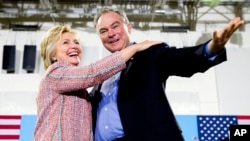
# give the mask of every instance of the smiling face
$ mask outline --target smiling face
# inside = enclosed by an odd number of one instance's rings
[[[127,23],[126,24],[124,20],[121,16],[114,12],[109,12],[101,15],[97,22],[96,26],[97,30],[102,42],[106,49],[107,49],[111,52],[119,51],[120,50],[128,46],[130,42],[130,40],[131,24]]]
[[[77,39],[75,34],[68,32],[64,32],[66,33],[62,33],[61,38],[57,41],[56,45],[55,54],[54,56],[57,60],[58,61],[68,62],[69,63],[76,66],[79,64],[82,57],[82,48],[80,46],[79,40]]]

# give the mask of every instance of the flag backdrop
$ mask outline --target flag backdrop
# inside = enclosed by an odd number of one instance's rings
[[[36,120],[36,115],[0,115],[0,141],[32,141],[34,128]]]
[[[3,141],[7,140],[10,141],[19,141],[20,129],[21,121],[21,117],[20,115],[14,116],[16,115],[0,115],[0,140]]]
[[[176,115],[176,118],[179,124],[179,125],[183,132],[183,134],[185,141],[218,141],[225,140],[229,138],[229,128],[230,124],[235,124],[244,125],[242,124],[250,125],[250,115]]]
[[[177,120],[181,129],[182,129],[185,141],[218,141],[229,138],[229,124],[245,124],[250,125],[250,116],[222,115],[176,115]],[[32,141],[34,128],[36,121],[36,115],[0,115],[0,141]]]

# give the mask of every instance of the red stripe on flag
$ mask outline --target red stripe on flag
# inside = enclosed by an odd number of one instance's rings
[[[20,125],[0,125],[0,129],[20,129]]]
[[[21,119],[21,116],[15,115],[0,115],[0,119]]]
[[[2,139],[9,140],[19,140],[19,135],[0,135],[0,140],[4,140]]]
[[[3,140],[19,140],[20,135],[19,134],[21,127],[20,123],[21,119],[21,115],[0,115],[0,131],[1,129],[0,136],[0,141]]]
[[[245,115],[238,116],[238,119],[243,120],[249,120],[250,118],[250,116],[246,115]]]

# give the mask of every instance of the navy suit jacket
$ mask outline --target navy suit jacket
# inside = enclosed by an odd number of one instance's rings
[[[204,55],[204,44],[192,47],[186,47],[180,48],[170,47],[166,44],[162,43],[141,52],[136,53],[127,63],[127,68],[122,71],[120,79],[117,100],[120,117],[127,141],[180,141],[184,140],[181,133],[181,129],[179,127],[171,108],[165,93],[165,84],[169,76],[173,76],[190,77],[194,74],[200,72],[204,72],[210,68],[226,60],[226,50],[219,54],[213,61],[209,61]],[[100,87],[97,86],[93,88],[91,95],[95,94],[92,100],[93,112],[93,121],[95,127],[96,111],[100,97],[99,91]]]

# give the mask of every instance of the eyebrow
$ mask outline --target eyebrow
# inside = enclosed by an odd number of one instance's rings
[[[61,42],[68,41],[70,41],[70,39],[61,39]],[[73,39],[74,43],[75,41],[79,42],[79,39]]]
[[[115,25],[116,24],[120,24],[120,22],[118,21],[116,21],[112,23],[111,26]],[[106,30],[108,28],[104,27],[102,28],[100,28],[99,31]]]

